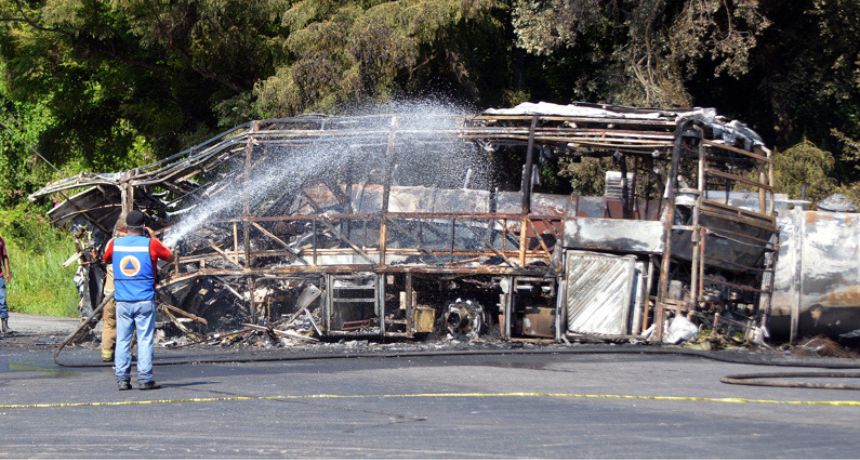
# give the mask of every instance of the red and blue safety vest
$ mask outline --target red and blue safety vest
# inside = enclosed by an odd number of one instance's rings
[[[113,247],[112,263],[114,272],[115,288],[115,300],[119,302],[132,302],[154,300],[155,296],[154,284],[155,273],[150,253],[150,239],[146,237],[137,235],[128,235],[114,240]]]

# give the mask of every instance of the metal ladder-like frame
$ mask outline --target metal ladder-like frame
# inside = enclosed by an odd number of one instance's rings
[[[669,179],[670,185],[664,215],[664,242],[655,312],[655,325],[657,339],[662,341],[664,312],[667,307],[668,286],[672,261],[672,241],[673,229],[690,231],[692,242],[692,250],[690,294],[686,302],[687,308],[692,309],[703,302],[703,291],[706,284],[721,284],[731,288],[755,293],[757,298],[753,321],[764,327],[770,312],[775,274],[775,266],[779,248],[778,237],[779,233],[773,216],[772,164],[770,154],[765,157],[733,148],[729,150],[735,154],[746,155],[755,162],[759,175],[758,181],[730,175],[709,169],[705,142],[701,128],[689,121],[680,123],[676,131]],[[715,267],[728,261],[710,261],[707,256],[707,238],[729,231],[714,229],[701,225],[700,218],[703,209],[721,211],[708,213],[711,217],[722,218],[731,221],[743,221],[753,225],[759,225],[772,231],[773,236],[766,242],[743,234],[730,235],[738,243],[762,247],[765,252],[764,267],[751,267],[735,264],[741,268],[761,273],[761,284],[757,288],[708,277],[707,266]],[[718,203],[707,201],[707,178],[712,175],[728,180],[736,180],[758,188],[759,194],[759,213],[728,206],[728,189],[726,193],[726,205],[721,208]],[[679,190],[677,180],[680,158],[684,151],[697,154],[697,188],[693,190]],[[678,191],[695,196],[691,226],[674,225],[675,199]],[[677,305],[670,308],[680,310]],[[752,324],[748,324],[747,333]]]

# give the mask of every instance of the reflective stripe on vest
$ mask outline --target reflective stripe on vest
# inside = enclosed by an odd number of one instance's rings
[[[114,272],[115,294],[116,301],[127,302],[153,300],[155,296],[154,285],[154,269],[150,254],[150,238],[134,235],[122,237],[114,240],[112,263]]]

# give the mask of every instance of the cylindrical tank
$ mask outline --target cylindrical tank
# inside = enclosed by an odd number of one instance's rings
[[[769,329],[773,336],[780,338],[826,335],[835,338],[850,338],[854,335],[860,336],[860,214],[823,211],[807,211],[799,208],[781,211],[778,221],[780,227],[779,256],[777,261]]]

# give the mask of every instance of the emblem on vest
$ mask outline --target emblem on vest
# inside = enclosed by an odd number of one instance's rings
[[[121,259],[120,264],[120,269],[125,276],[129,277],[133,277],[137,275],[140,271],[141,267],[141,263],[135,256],[131,255],[127,255]]]

